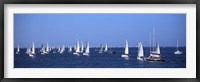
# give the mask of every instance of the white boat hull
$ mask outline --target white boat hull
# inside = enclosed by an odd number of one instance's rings
[[[29,54],[29,57],[33,57],[34,55],[33,54]]]
[[[16,52],[16,54],[19,54],[19,52]]]
[[[151,54],[148,58],[144,58],[144,60],[151,62],[154,62],[159,61],[164,62],[165,60],[159,55]]]
[[[49,54],[47,52],[43,52],[40,54]]]
[[[182,52],[181,51],[178,51],[174,52],[174,54],[182,54]]]
[[[75,52],[72,54],[79,56],[81,54],[79,53]]]
[[[88,56],[89,56],[89,53],[83,53],[83,55]]]
[[[104,52],[103,51],[99,51],[100,54]]]
[[[121,57],[126,58],[130,57],[127,55],[129,54],[122,54]]]

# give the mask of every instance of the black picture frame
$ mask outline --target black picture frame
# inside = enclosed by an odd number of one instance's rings
[[[4,82],[41,82],[39,81],[45,82],[43,81],[50,82],[64,82],[68,81],[83,82],[83,81],[88,82],[94,81],[97,82],[131,82],[135,81],[140,82],[160,82],[164,81],[171,82],[196,82],[200,81],[199,64],[200,57],[198,54],[198,49],[199,43],[198,45],[199,37],[198,39],[199,32],[198,34],[199,28],[198,30],[199,24],[199,20],[198,20],[200,15],[199,14],[200,10],[199,6],[200,2],[199,0],[151,0],[153,1],[149,0],[65,0],[67,1],[63,0],[0,0],[0,29],[1,27],[0,34],[0,41],[1,39],[0,46],[0,80]],[[37,78],[35,79],[29,78],[23,79],[19,79],[11,78],[13,79],[8,78],[4,78],[4,4],[196,4],[196,9],[197,11],[196,13],[197,17],[196,15],[197,32],[196,30],[197,35],[196,39],[197,44],[196,65],[196,79],[188,78],[184,78],[180,79],[180,78],[156,79],[157,78],[152,79],[144,78],[146,79],[140,78],[142,79],[135,79],[137,78],[131,79],[130,78],[124,79],[120,78],[116,79],[111,78],[107,79],[103,78],[92,78],[82,79],[78,78],[64,79],[45,78],[41,79]],[[195,23],[195,20],[194,21]]]

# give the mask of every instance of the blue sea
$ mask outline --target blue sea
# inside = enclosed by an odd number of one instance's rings
[[[183,54],[177,55],[174,54],[174,53],[176,49],[175,47],[162,47],[160,48],[161,52],[161,55],[164,57],[165,61],[166,62],[152,62],[144,61],[137,60],[137,51],[138,49],[134,47],[130,47],[132,48],[129,48],[129,58],[128,60],[121,57],[122,53],[124,52],[124,48],[109,48],[116,52],[115,54],[111,54],[105,53],[99,54],[97,50],[99,50],[99,48],[90,48],[90,55],[88,56],[82,56],[84,55],[77,56],[72,54],[74,53],[68,53],[68,48],[66,48],[64,53],[63,54],[57,53],[51,53],[44,55],[40,54],[39,52],[40,48],[36,48],[36,53],[34,57],[28,57],[30,56],[24,52],[26,52],[26,48],[21,48],[20,50],[20,54],[15,54],[14,52],[14,68],[186,68],[186,47],[179,47],[179,50],[183,52]],[[148,47],[144,47],[144,56],[147,57],[149,56],[149,49]],[[15,47],[14,51],[16,52],[17,49]]]

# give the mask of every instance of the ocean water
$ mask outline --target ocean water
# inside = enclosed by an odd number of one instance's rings
[[[121,55],[124,51],[124,48],[113,48],[111,49],[117,53],[113,54],[110,54],[106,53],[100,54],[95,50],[99,50],[99,48],[90,48],[90,56],[82,56],[84,55],[77,56],[72,54],[74,53],[69,53],[67,52],[68,48],[64,49],[66,50],[63,54],[57,53],[52,53],[44,55],[42,55],[39,53],[37,52],[41,49],[37,48],[36,49],[36,53],[34,57],[29,57],[29,55],[25,53],[26,51],[25,47],[20,49],[20,54],[15,54],[14,52],[14,68],[186,68],[186,49],[185,47],[181,47],[178,49],[184,53],[180,55],[175,55],[174,52],[177,49],[174,47],[162,47],[160,48],[161,52],[161,55],[164,57],[165,61],[166,62],[153,62],[143,61],[137,60],[137,48],[129,48],[129,59],[127,60],[121,57]],[[146,47],[144,49],[144,56],[147,57],[149,56],[149,49],[150,48]],[[17,49],[15,47],[14,51],[16,52]]]

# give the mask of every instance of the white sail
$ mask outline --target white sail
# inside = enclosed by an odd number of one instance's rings
[[[129,54],[128,43],[128,41],[126,39],[125,50],[124,54]]]
[[[88,56],[89,56],[90,51],[89,48],[89,42],[87,42],[86,45],[85,53],[82,54]]]
[[[103,53],[103,45],[101,43],[99,53]]]
[[[28,49],[28,53],[26,54],[30,54],[31,53],[31,49],[29,47]]]
[[[65,46],[63,45],[60,51],[60,53],[63,53],[65,50]]]
[[[29,54],[29,48],[27,48],[26,53],[27,54]]]
[[[18,44],[17,52],[20,52],[20,48]]]
[[[16,54],[19,54],[20,51],[19,44],[17,48]]]
[[[124,58],[127,60],[129,59],[129,50],[128,45],[128,41],[126,40],[124,53],[120,56]]]
[[[69,46],[69,52],[73,51],[72,50],[71,46]]]
[[[45,52],[45,47],[43,47],[42,50],[42,52]]]
[[[41,46],[40,52],[44,51],[43,50],[43,43]]]
[[[33,41],[32,45],[31,54],[35,54],[35,46]]]
[[[60,52],[61,48],[60,49],[60,44],[58,47],[58,52]]]
[[[105,45],[105,49],[104,52],[107,52],[108,48],[106,43]]]
[[[62,51],[65,51],[65,46],[63,44]]]
[[[52,48],[50,47],[52,46],[49,46],[49,50],[50,52]]]
[[[29,54],[28,52],[29,56],[33,57],[33,54],[35,54],[35,46],[33,41],[31,48],[31,49],[28,50]]]
[[[156,52],[155,50],[156,54],[160,54],[160,48],[158,43],[156,43]]]
[[[83,52],[84,51],[83,42],[81,42],[81,52]]]
[[[85,53],[90,53],[89,48],[89,42],[87,42]]]
[[[42,49],[40,50],[41,54],[46,54],[49,53],[45,51],[45,48],[43,44],[42,45]]]
[[[49,46],[47,42],[46,48],[46,52],[49,52]]]
[[[144,54],[143,47],[141,42],[139,42],[138,45],[138,59],[144,56]]]
[[[80,52],[79,40],[78,42],[77,40],[76,48],[76,52]]]

